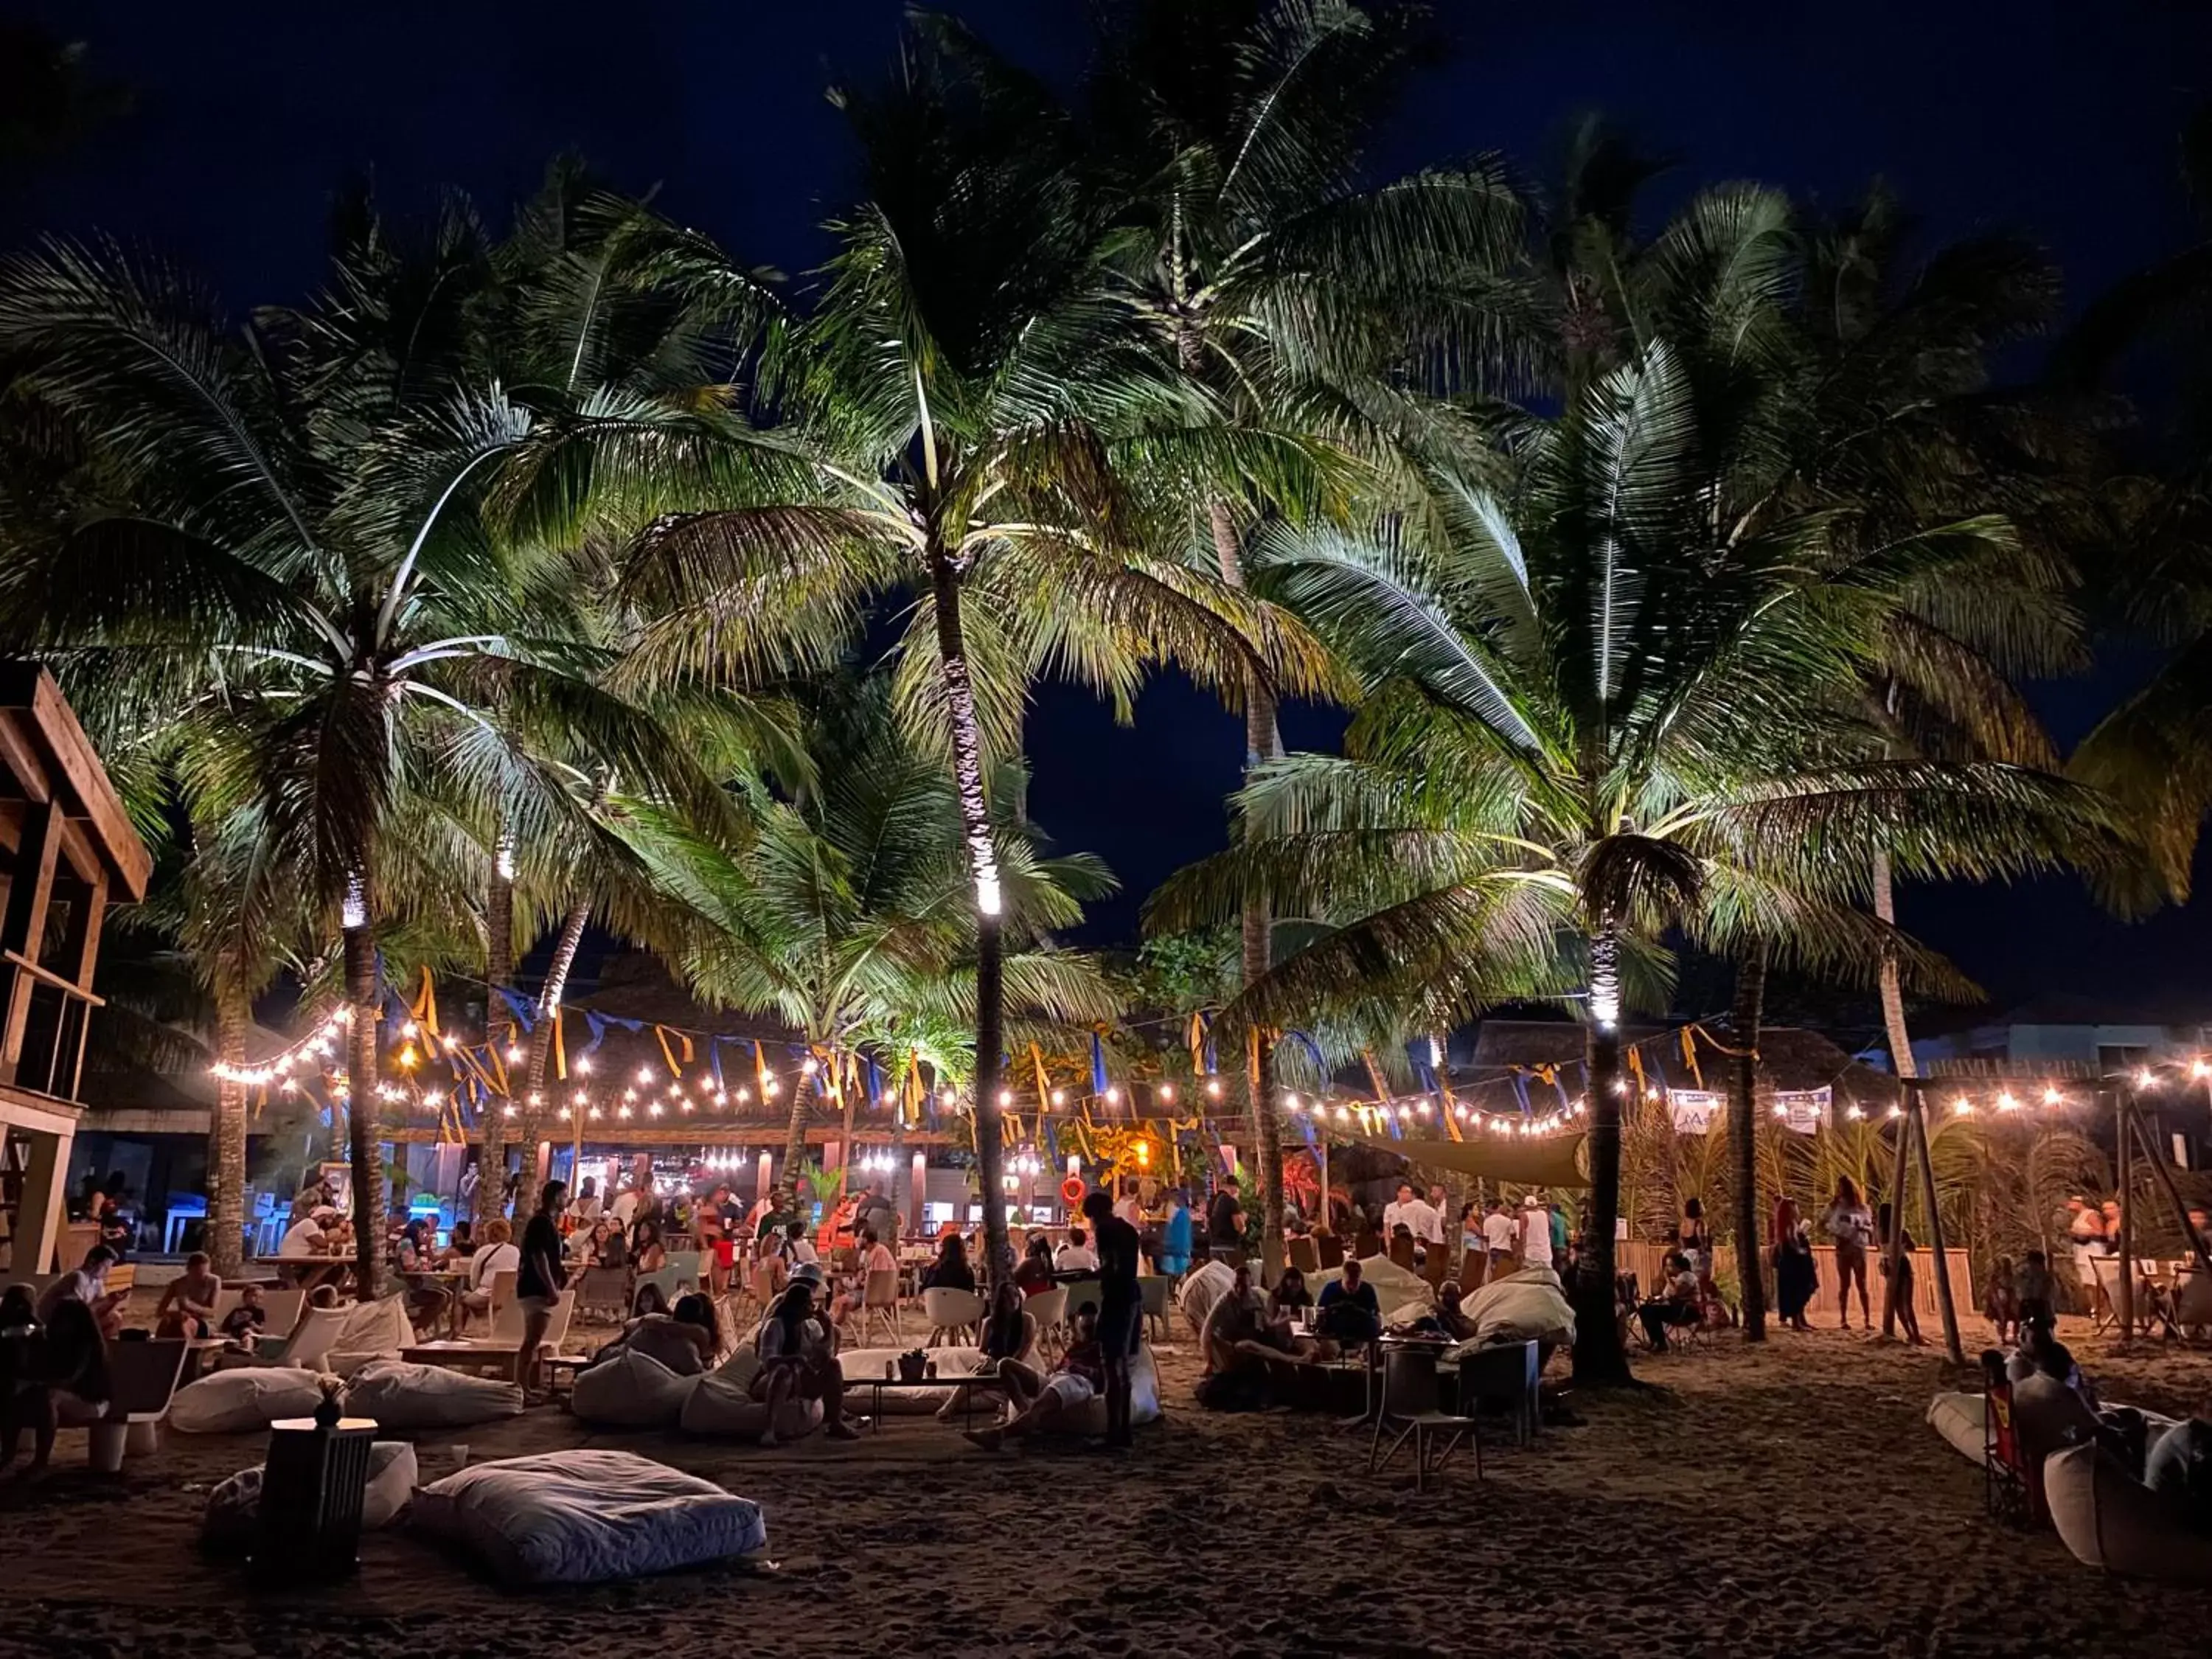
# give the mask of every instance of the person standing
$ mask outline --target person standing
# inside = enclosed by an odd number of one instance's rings
[[[1132,1363],[1141,1339],[1142,1301],[1139,1280],[1140,1242],[1137,1231],[1114,1213],[1110,1196],[1096,1189],[1084,1199],[1083,1212],[1095,1225],[1101,1299],[1097,1329],[1104,1376],[1108,1447],[1125,1448],[1131,1445]]]
[[[566,1206],[567,1191],[565,1182],[554,1179],[543,1186],[537,1211],[524,1229],[515,1292],[525,1318],[522,1341],[517,1352],[514,1382],[527,1393],[536,1378],[539,1349],[550,1326],[553,1312],[566,1284],[559,1221]]]
[[[1176,1188],[1170,1196],[1168,1218],[1164,1230],[1162,1252],[1158,1266],[1163,1273],[1178,1277],[1188,1269],[1194,1246],[1194,1223],[1186,1191]]]
[[[2083,1287],[2087,1310],[2093,1317],[2104,1314],[2109,1301],[2099,1275],[2097,1259],[2111,1252],[2103,1210],[2075,1196],[2068,1200],[2069,1234],[2074,1254],[2078,1283]]]
[[[1522,1203],[1519,1242],[1521,1259],[1523,1266],[1551,1268],[1553,1262],[1551,1214],[1542,1201],[1534,1193],[1525,1194]]]
[[[1502,1200],[1493,1197],[1486,1201],[1482,1225],[1488,1261],[1486,1282],[1498,1278],[1512,1269],[1516,1235],[1513,1218],[1505,1212]]]
[[[1817,1274],[1802,1219],[1794,1200],[1785,1194],[1778,1195],[1770,1225],[1770,1238],[1775,1276],[1778,1311],[1782,1322],[1794,1330],[1808,1331],[1811,1328],[1803,1314],[1817,1285]]]
[[[1404,1225],[1417,1243],[1425,1244],[1443,1243],[1441,1219],[1437,1210],[1419,1197],[1410,1181],[1398,1183],[1395,1200],[1385,1206],[1382,1218],[1382,1233],[1385,1239],[1395,1237],[1397,1227]]]
[[[1873,1330],[1867,1276],[1867,1256],[1874,1235],[1874,1218],[1851,1177],[1839,1177],[1833,1198],[1824,1214],[1824,1226],[1833,1245],[1838,1277],[1838,1291],[1842,1329],[1850,1329],[1849,1311],[1850,1292],[1856,1281],[1863,1328]]]

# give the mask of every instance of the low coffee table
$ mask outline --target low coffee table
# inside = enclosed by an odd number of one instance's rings
[[[866,1386],[871,1390],[870,1431],[878,1431],[884,1413],[881,1404],[884,1390],[888,1388],[956,1390],[960,1393],[963,1430],[972,1422],[973,1394],[977,1386],[1004,1387],[1000,1378],[994,1373],[954,1377],[927,1378],[908,1382],[896,1376],[861,1378],[846,1387]]]

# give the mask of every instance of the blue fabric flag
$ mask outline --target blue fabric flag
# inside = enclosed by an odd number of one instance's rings
[[[1094,1031],[1091,1039],[1092,1095],[1103,1097],[1109,1086],[1106,1063],[1101,1035]]]

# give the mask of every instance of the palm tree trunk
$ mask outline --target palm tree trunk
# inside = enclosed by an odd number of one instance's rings
[[[240,1265],[245,1214],[243,1203],[246,1168],[246,1102],[245,1085],[226,1079],[218,1080],[216,1110],[210,1139],[207,1245],[216,1273],[225,1278],[236,1277]],[[216,1047],[218,1057],[226,1066],[237,1067],[246,1064],[246,1038],[251,1019],[251,1002],[243,992],[219,983],[216,991]]]
[[[961,620],[960,572],[944,549],[934,548],[930,561],[941,679],[951,728],[956,789],[975,896],[977,933],[976,983],[977,1020],[973,1090],[974,1135],[985,1225],[986,1252],[995,1279],[1010,1278],[1015,1267],[1007,1224],[1003,1181],[1004,1161],[999,1091],[1003,1045],[1003,979],[1000,884],[982,769],[981,742]]]
[[[537,1003],[520,1114],[520,1132],[523,1138],[524,1200],[534,1210],[533,1194],[546,1176],[537,1163],[541,1135],[544,1094],[550,1063],[556,1018],[591,912],[588,903],[574,904],[564,918]],[[492,1186],[495,1206],[506,1183],[503,1156],[497,1166],[479,1178],[479,1199],[486,1185]],[[519,1213],[526,1206],[518,1203]]]
[[[1255,1048],[1248,1047],[1248,1087],[1255,1127],[1257,1174],[1262,1197],[1262,1279],[1272,1283],[1284,1259],[1285,1209],[1283,1193],[1281,1122],[1269,1075],[1271,1048],[1264,1040]],[[1248,782],[1257,766],[1280,755],[1281,748],[1273,690],[1255,673],[1248,678],[1245,694],[1245,753],[1242,775]],[[1265,896],[1246,898],[1241,915],[1240,986],[1249,988],[1263,977],[1272,967],[1272,918]],[[1217,501],[1209,507],[1210,526],[1220,574],[1228,585],[1242,588],[1241,549],[1233,516],[1225,502]]]
[[[374,891],[368,869],[355,874],[348,893],[343,934],[347,996],[352,1012],[348,1039],[349,1138],[356,1267],[362,1297],[374,1297],[380,1284],[385,1220],[383,1171],[380,1162],[380,1055],[377,950],[374,923]]]
[[[1911,1049],[1901,992],[1900,975],[1895,958],[1886,957],[1879,969],[1879,988],[1887,1042],[1894,1073],[1902,1080],[1918,1077]],[[1873,866],[1874,908],[1878,919],[1893,928],[1897,922],[1890,862],[1885,853],[1876,853]]]
[[[1744,1335],[1748,1342],[1763,1342],[1765,1334],[1765,1298],[1760,1254],[1761,1234],[1756,1159],[1758,1048],[1760,1038],[1767,951],[1763,940],[1752,944],[1738,961],[1732,1027],[1735,1047],[1741,1051],[1731,1060],[1729,1127],[1735,1165],[1735,1233]]]
[[[500,992],[511,988],[514,973],[513,848],[502,814],[486,897],[485,1033],[488,1046],[502,1056],[515,1037],[515,1020]],[[476,1212],[479,1224],[497,1213],[503,1183],[487,1181],[488,1171],[504,1169],[504,1113],[488,1109],[483,1116]],[[508,1066],[508,1103],[520,1104],[519,1079]]]
[[[792,1104],[787,1123],[783,1169],[783,1182],[797,1195],[799,1172],[805,1159],[805,1131],[814,1080],[813,1073],[804,1071],[792,1090]]]
[[[1573,1377],[1577,1383],[1601,1385],[1627,1382],[1630,1375],[1616,1310],[1614,1237],[1620,1201],[1621,1134],[1619,939],[1613,929],[1601,927],[1589,938],[1591,1017],[1586,1028],[1586,1066],[1589,1076],[1588,1158],[1591,1191],[1589,1216],[1571,1294],[1576,1314],[1577,1336],[1573,1352]]]

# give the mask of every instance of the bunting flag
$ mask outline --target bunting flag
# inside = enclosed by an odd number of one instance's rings
[[[1202,1011],[1191,1013],[1187,1030],[1187,1042],[1192,1071],[1194,1075],[1210,1075],[1212,1069],[1210,1058],[1211,1048],[1208,1016]]]
[[[691,1038],[680,1031],[673,1032],[667,1027],[655,1024],[653,1030],[665,1060],[672,1076],[681,1079],[684,1066],[691,1062],[695,1054]],[[682,1056],[680,1063],[670,1041],[672,1035],[675,1037]]]
[[[762,1098],[764,1102],[769,1097],[769,1077],[763,1044],[756,1039],[752,1044],[756,1069],[757,1085]]]
[[[568,1074],[565,1045],[563,1009],[556,1004],[552,1012],[552,1054],[556,1080],[566,1081]]]
[[[1051,1093],[1048,1070],[1038,1043],[1032,1042],[1030,1054],[1036,1080],[1037,1097],[1040,1103],[1049,1103]]]
[[[416,1004],[410,1010],[410,1015],[422,1030],[434,1037],[440,1036],[440,1030],[433,977],[429,968],[426,965],[422,968],[421,987]]]
[[[1686,1025],[1680,1031],[1679,1035],[1683,1057],[1696,1087],[1702,1091],[1705,1085],[1698,1060],[1693,1027]]]
[[[1292,1041],[1298,1044],[1320,1078],[1325,1081],[1329,1074],[1329,1068],[1316,1042],[1309,1033],[1302,1030],[1292,1029],[1283,1033],[1284,1039]]]
[[[526,1034],[534,1030],[536,1012],[535,1005],[520,993],[509,988],[492,987],[491,991],[505,1003],[514,1023]]]
[[[726,1039],[714,1036],[708,1041],[708,1064],[716,1092],[719,1096],[727,1091],[720,1054],[720,1045]]]
[[[1103,1028],[1093,1030],[1091,1037],[1091,1092],[1096,1097],[1103,1097],[1109,1087],[1103,1042]]]
[[[871,1110],[880,1109],[883,1099],[883,1079],[880,1067],[872,1057],[865,1058],[865,1099]],[[717,1076],[719,1084],[719,1067]]]
[[[1649,1086],[1639,1048],[1632,1044],[1627,1048],[1626,1056],[1630,1072],[1634,1080],[1633,1086],[1639,1099],[1649,1091]]]

